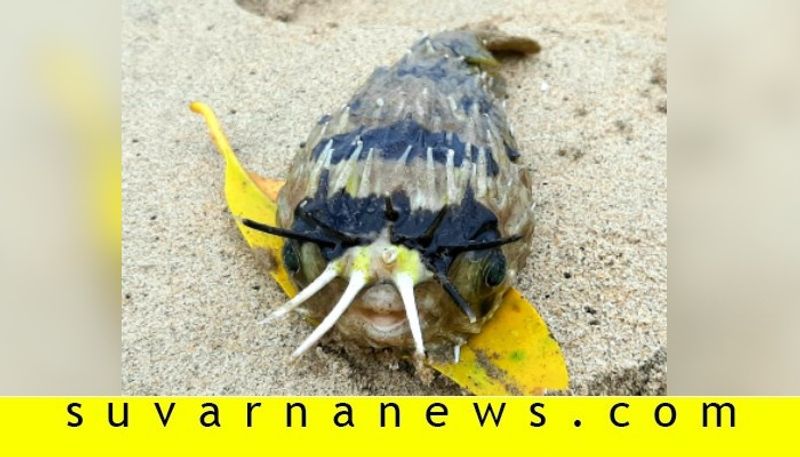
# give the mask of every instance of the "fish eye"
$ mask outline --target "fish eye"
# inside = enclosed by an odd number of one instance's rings
[[[288,240],[284,243],[283,252],[283,261],[285,266],[290,273],[294,274],[299,271],[301,266],[299,257],[294,242]]]
[[[505,257],[501,253],[496,253],[489,256],[483,270],[484,283],[489,287],[492,288],[499,286],[504,281],[507,270],[507,265]]]
[[[322,253],[321,247],[317,243],[311,242],[305,242],[300,245],[299,253],[300,267],[306,280],[310,281],[319,276],[326,267],[328,263]]]

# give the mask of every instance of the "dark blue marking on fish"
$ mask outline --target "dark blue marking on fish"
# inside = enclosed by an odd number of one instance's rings
[[[319,245],[322,255],[328,261],[334,260],[343,254],[346,249],[354,245],[366,245],[373,241],[385,227],[390,226],[391,241],[419,251],[429,266],[440,271],[447,271],[456,254],[441,247],[496,240],[500,239],[497,217],[490,210],[475,199],[472,188],[468,187],[463,199],[456,205],[449,205],[438,211],[423,209],[412,209],[408,195],[403,191],[395,191],[389,198],[373,194],[366,197],[353,197],[342,190],[328,197],[329,174],[326,169],[322,174],[316,195],[303,201],[296,209],[292,231],[331,241],[331,245]]]
[[[485,59],[492,59],[491,55],[478,41],[474,36],[467,37],[463,35],[454,35],[446,33],[432,39],[432,43],[446,47],[450,51],[457,56],[484,58]]]
[[[459,100],[459,104],[464,112],[469,113],[470,109],[473,104],[477,103],[478,107],[479,114],[487,114],[492,112],[492,102],[487,98],[485,93],[477,92],[480,96],[477,101],[473,98],[469,96],[465,95]]]
[[[501,238],[498,228],[498,221],[493,212],[476,200],[471,186],[468,186],[463,199],[456,205],[447,205],[438,211],[423,209],[411,210],[408,196],[402,192],[392,193],[391,202],[399,215],[391,230],[392,242],[402,244],[410,249],[419,251],[432,271],[447,271],[457,253],[442,250],[442,246],[455,246],[478,242],[494,241]],[[432,233],[426,233],[433,227]]]
[[[476,70],[472,70],[468,64],[449,59],[439,58],[435,60],[427,59],[409,59],[407,56],[398,62],[395,70],[396,76],[412,76],[418,78],[426,78],[437,82],[447,78],[448,81],[454,84],[475,84],[473,76]]]
[[[481,94],[477,99],[466,95],[462,96],[459,102],[459,104],[464,112],[469,112],[472,105],[477,103],[479,113],[491,116],[496,115],[496,111],[493,110],[492,106],[492,102],[485,97],[485,94]],[[517,150],[506,141],[504,139],[504,145],[506,154],[512,162],[516,162],[521,155]]]
[[[424,77],[436,81],[438,81],[446,77],[456,80],[462,80],[466,78],[457,78],[459,75],[446,67],[446,59],[440,59],[429,65],[425,65],[418,63],[411,63],[406,59],[402,59],[395,73],[399,76],[411,75],[415,77]]]
[[[351,157],[358,140],[362,141],[363,147],[357,160],[365,160],[371,147],[380,152],[378,157],[388,161],[400,159],[410,145],[412,149],[409,153],[409,160],[416,158],[427,160],[427,148],[431,148],[434,161],[446,165],[448,149],[452,149],[454,153],[454,165],[459,168],[464,161],[466,145],[455,132],[451,132],[451,142],[447,142],[447,132],[431,132],[415,121],[410,119],[406,119],[396,123],[371,129],[362,126],[355,130],[343,133],[321,140],[314,148],[311,156],[313,160],[318,160],[327,145],[331,140],[334,151],[331,157],[331,163],[336,164]],[[487,174],[494,177],[499,171],[498,165],[494,159],[491,147],[484,147],[487,161]],[[478,149],[477,145],[472,145],[469,158],[472,162],[477,162],[478,156]]]
[[[512,162],[516,162],[519,158],[521,156],[519,152],[505,141],[504,140],[504,144],[507,155]]]

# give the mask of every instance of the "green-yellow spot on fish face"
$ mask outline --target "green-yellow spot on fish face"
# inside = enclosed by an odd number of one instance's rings
[[[513,350],[509,355],[509,359],[512,361],[516,362],[520,362],[524,361],[525,357],[525,355],[524,351],[520,350]]]
[[[351,273],[357,271],[363,274],[367,279],[372,277],[371,266],[371,254],[369,249],[365,247],[358,247],[353,254],[351,266]]]
[[[404,273],[411,277],[414,284],[418,283],[421,275],[421,265],[422,265],[419,252],[415,250],[407,248],[403,246],[397,246],[397,260],[396,273]]]
[[[338,274],[342,274],[344,270],[345,262],[341,260],[343,259],[338,259],[334,261],[332,261],[329,265],[329,267]]]

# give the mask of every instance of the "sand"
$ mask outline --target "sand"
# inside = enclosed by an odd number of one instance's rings
[[[263,175],[283,178],[295,149],[321,114],[340,106],[377,65],[392,64],[420,34],[491,19],[507,31],[532,36],[544,47],[538,57],[507,62],[503,72],[509,83],[508,116],[521,147],[522,162],[532,170],[537,219],[533,253],[519,279],[519,288],[537,307],[562,345],[571,375],[571,394],[664,394],[666,383],[667,254],[666,111],[666,5],[662,2],[609,1],[584,3],[505,1],[380,2],[349,0],[337,2],[274,1],[268,8],[254,0],[174,1],[127,1],[123,8],[122,106],[123,156],[123,282],[122,387],[124,394],[354,394],[459,394],[461,389],[442,377],[425,386],[407,365],[381,353],[345,350],[333,343],[323,344],[292,365],[285,358],[311,329],[297,316],[266,327],[257,322],[285,298],[263,271],[236,230],[222,195],[223,162],[210,145],[203,122],[186,107],[195,98],[213,106],[246,167]]]

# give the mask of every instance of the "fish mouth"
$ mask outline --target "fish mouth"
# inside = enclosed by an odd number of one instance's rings
[[[377,333],[390,334],[394,335],[399,333],[399,329],[407,323],[407,316],[400,296],[393,284],[379,283],[363,291],[351,308],[349,314],[360,321],[369,329],[370,327]]]
[[[407,315],[400,296],[393,284],[385,283],[378,283],[364,290],[347,313],[350,321],[356,326],[360,328],[363,333],[375,346],[388,346],[397,345],[399,341],[405,340],[410,332]]]
[[[353,317],[358,319],[370,326],[380,334],[389,334],[404,333],[407,322],[407,318],[404,310],[377,310],[369,308],[358,307],[353,309],[349,312]]]
[[[383,238],[375,241],[369,246],[356,246],[348,248],[344,255],[328,263],[325,269],[285,304],[273,311],[265,321],[284,315],[314,296],[337,278],[348,278],[347,284],[337,301],[330,308],[317,326],[292,354],[293,358],[299,357],[318,342],[327,332],[336,326],[342,335],[356,340],[360,339],[375,347],[386,347],[390,346],[407,347],[413,345],[416,357],[425,358],[425,351],[420,310],[417,306],[414,291],[415,285],[431,275],[419,259],[419,252],[388,243],[388,234],[384,233]],[[288,234],[284,229],[260,225],[251,221],[252,225],[268,233],[277,232]]]

